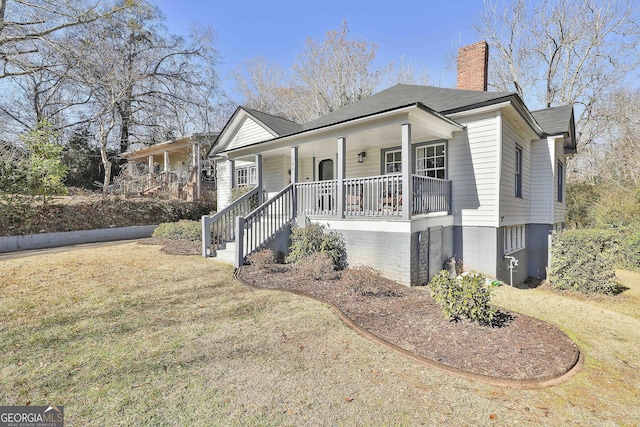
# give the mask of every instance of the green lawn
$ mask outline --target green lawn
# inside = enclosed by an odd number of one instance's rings
[[[325,305],[290,294],[252,290],[233,280],[232,268],[204,258],[163,255],[158,247],[128,244],[0,261],[0,405],[64,405],[67,425],[297,425],[640,425],[640,274],[619,272],[629,290],[616,297],[594,299],[576,298],[539,289],[526,291],[505,287],[496,289],[494,300],[497,305],[552,322],[572,337],[586,353],[586,368],[566,383],[542,390],[503,389],[465,380],[434,371],[376,345],[347,328]]]

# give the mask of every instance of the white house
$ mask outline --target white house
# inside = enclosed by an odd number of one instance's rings
[[[399,84],[313,121],[299,124],[240,106],[222,131],[210,154],[218,170],[218,214],[203,218],[203,255],[221,255],[226,242],[234,240],[232,247],[237,267],[248,254],[266,245],[285,251],[291,223],[322,222],[345,237],[349,265],[369,265],[406,286],[423,284],[440,269],[450,255],[462,259],[466,267],[509,282],[511,256],[519,261],[513,272],[513,283],[521,283],[529,276],[544,278],[548,255],[548,235],[565,222],[565,158],[576,150],[572,105],[531,112],[516,93],[486,92],[488,46],[483,42],[460,49],[458,61],[458,89]],[[246,186],[253,190],[232,204],[231,189]]]

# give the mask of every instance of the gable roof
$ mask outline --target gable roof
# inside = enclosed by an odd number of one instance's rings
[[[282,136],[298,132],[302,130],[302,125],[295,122],[250,108],[244,107],[238,107],[243,109],[256,119],[268,127],[280,136]]]
[[[429,86],[398,84],[392,87],[377,93],[357,102],[344,107],[303,125],[304,130],[309,130],[334,124],[413,104],[421,104],[440,114],[446,114],[500,102],[505,101],[516,94],[505,92],[490,92],[442,88]]]
[[[575,131],[575,125],[572,105],[566,105],[564,106],[555,107],[533,111],[531,113],[547,135],[565,135],[565,148],[576,148]]]
[[[245,113],[253,118],[266,128],[270,129],[275,139],[277,139],[327,127],[411,106],[419,107],[446,121],[451,121],[447,115],[508,102],[512,105],[539,136],[563,134],[570,137],[564,141],[567,148],[575,147],[575,142],[572,105],[530,112],[520,97],[514,92],[492,92],[446,88],[418,85],[398,84],[304,124],[299,124],[289,120],[246,107],[239,107],[222,131],[221,136],[239,112]]]

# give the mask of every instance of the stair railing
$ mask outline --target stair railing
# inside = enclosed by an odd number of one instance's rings
[[[264,247],[266,243],[285,227],[293,222],[296,210],[295,205],[295,198],[294,185],[290,184],[276,195],[248,214],[244,217],[239,215],[236,219],[236,251],[234,264],[236,268],[242,266],[247,256]]]
[[[254,210],[258,204],[258,200],[259,189],[256,187],[239,198],[222,210],[216,213],[212,216],[206,215],[201,217],[202,233],[202,256],[206,258],[212,256],[214,251],[218,250],[227,243],[236,239],[235,226],[236,218]]]

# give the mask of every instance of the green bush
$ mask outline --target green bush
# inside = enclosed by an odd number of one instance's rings
[[[596,293],[611,294],[615,293],[617,286],[615,279],[615,268],[621,253],[620,234],[612,231],[606,230],[584,229],[586,230],[570,230],[554,235],[551,251],[551,263],[549,271],[549,278],[552,286],[558,289],[573,290],[585,293]]]
[[[593,217],[592,211],[600,196],[600,188],[594,184],[578,182],[566,183],[566,223],[571,228],[584,228],[592,225]]]
[[[491,289],[486,285],[486,277],[480,274],[469,274],[461,276],[452,277],[447,270],[442,270],[439,274],[433,277],[428,284],[432,297],[441,305],[446,316],[451,319],[458,320],[463,317],[484,325],[491,325],[498,312],[489,305]]]
[[[304,227],[294,227],[292,231],[290,252],[285,262],[297,264],[303,261],[306,257],[319,252],[326,254],[332,259],[336,269],[341,270],[347,267],[347,257],[344,239],[341,235],[335,232],[325,232],[325,226],[316,223],[312,223]]]
[[[622,229],[640,223],[640,189],[634,188],[629,189],[617,187],[603,189],[597,202],[593,203],[591,213],[592,223],[595,227],[602,228]]]
[[[619,241],[620,247],[619,266],[627,269],[636,270],[640,269],[640,223],[639,223],[620,232],[620,237]]]
[[[181,220],[183,221],[164,223],[160,224],[153,232],[152,237],[171,239],[185,239],[197,241],[201,239],[201,223],[198,221],[193,221]]]

